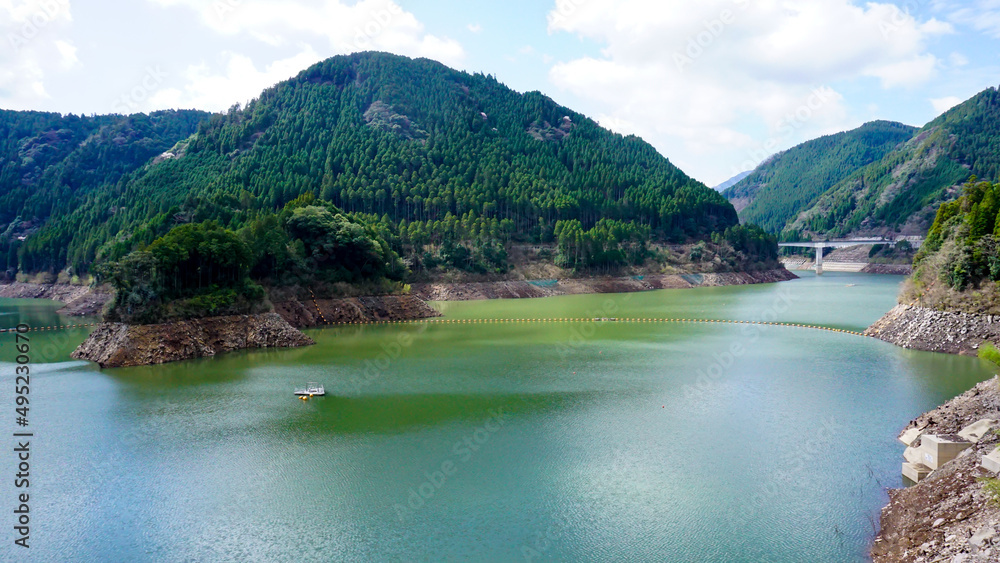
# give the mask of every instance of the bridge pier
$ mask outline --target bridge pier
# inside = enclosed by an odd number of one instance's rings
[[[816,253],[815,270],[817,276],[823,276],[823,261],[824,247],[818,244],[816,248]]]

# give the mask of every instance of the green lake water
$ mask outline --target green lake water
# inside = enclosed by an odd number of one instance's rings
[[[587,323],[569,324],[422,324],[309,330],[318,345],[304,349],[248,352],[162,366],[108,370],[67,358],[87,331],[31,332],[31,550],[13,548],[14,438],[0,452],[0,513],[5,513],[0,557],[12,561],[490,561],[865,562],[887,487],[899,487],[902,446],[894,439],[906,422],[993,375],[981,360],[903,350],[873,339],[807,329],[737,325]],[[434,304],[449,318],[657,317],[780,321],[861,330],[893,307],[901,278],[834,273],[781,284],[532,300]],[[0,300],[0,326],[77,323],[58,318],[51,302]],[[12,334],[1,334],[0,432],[15,433]],[[311,381],[324,383],[329,396],[300,402],[291,395],[293,387]]]

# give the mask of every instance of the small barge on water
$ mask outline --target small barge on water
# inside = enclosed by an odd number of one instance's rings
[[[324,386],[317,383],[310,382],[305,388],[296,388],[294,391],[294,395],[298,396],[304,400],[314,396],[325,396],[325,391]]]

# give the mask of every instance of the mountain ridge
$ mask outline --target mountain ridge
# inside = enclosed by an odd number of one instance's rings
[[[202,120],[195,131],[114,183],[52,211],[22,245],[7,239],[7,255],[15,245],[21,272],[89,271],[95,264],[116,260],[159,239],[176,226],[216,219],[221,227],[235,230],[302,197],[313,198],[375,227],[414,269],[432,268],[441,263],[488,270],[505,267],[502,245],[512,241],[558,244],[561,263],[574,268],[604,267],[644,260],[646,241],[720,241],[726,230],[741,229],[730,237],[751,254],[760,235],[739,228],[736,211],[723,197],[682,172],[644,140],[612,133],[588,118],[535,91],[520,95],[487,75],[460,72],[433,61],[372,52],[329,58],[262,92],[258,98]],[[438,250],[429,256],[422,250],[429,245]]]
[[[872,235],[923,234],[929,229],[940,204],[952,200],[961,195],[961,184],[973,176],[995,180],[1000,172],[1000,94],[996,88],[989,88],[946,112],[926,125],[909,141],[879,161],[859,170],[825,194],[812,209],[806,210],[790,228],[796,230],[831,233],[834,237],[852,234]]]
[[[878,160],[916,132],[916,128],[899,123],[886,121],[872,121],[852,130],[817,138],[776,154],[761,164],[745,178],[722,193],[736,206],[742,220],[757,223],[772,233],[778,233],[805,208],[809,207],[823,194],[857,169]]]
[[[723,192],[737,208],[742,220],[755,222],[786,239],[821,237],[925,235],[932,223],[938,206],[959,196],[961,184],[972,176],[996,180],[1000,171],[1000,95],[995,88],[988,88],[937,117],[919,129],[891,122],[875,121],[848,132],[812,140],[770,158],[745,179]]]

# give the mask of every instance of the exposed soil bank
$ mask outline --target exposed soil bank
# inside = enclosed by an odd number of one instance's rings
[[[314,327],[329,324],[364,322],[416,320],[441,316],[441,314],[413,295],[391,295],[383,296],[336,299],[322,299],[314,301],[287,301],[275,304],[275,311],[293,326],[299,328]]]
[[[1000,316],[984,315],[938,311],[910,305],[898,305],[866,330],[865,334],[905,348],[936,352],[967,355],[976,355],[979,347],[984,341],[1000,342]]]
[[[677,289],[770,283],[792,280],[798,278],[785,268],[760,272],[671,275],[650,275],[632,278],[598,278],[539,281],[507,281],[476,283],[456,283],[450,284],[438,283],[414,284],[412,288],[413,295],[427,301],[468,301],[475,300],[536,298],[578,294],[627,293],[664,289]]]
[[[105,303],[111,299],[112,295],[84,286],[55,284],[49,285],[32,284],[16,282],[9,284],[0,284],[0,298],[46,299],[63,302],[66,306],[57,312],[69,316],[96,316],[100,313]]]
[[[94,361],[102,367],[125,367],[158,364],[215,355],[221,353],[244,349],[281,347],[285,348],[311,345],[315,342],[291,326],[286,320],[276,313],[208,318],[154,325],[128,325],[120,323],[103,323],[71,354],[73,358]]]
[[[972,563],[1000,561],[1000,507],[991,503],[978,478],[988,474],[979,467],[982,457],[997,447],[998,437],[988,432],[979,443],[964,452],[959,458],[940,468],[919,484],[906,489],[890,491],[890,503],[882,512],[880,532],[872,549],[874,563],[919,562],[957,562]],[[1000,380],[995,379],[980,384],[972,390],[911,422],[907,429],[925,427],[927,434],[942,435],[955,434],[965,426],[984,419],[1000,420]]]
[[[900,275],[907,276],[912,274],[913,270],[912,265],[892,264],[869,264],[860,271],[863,273],[893,275]]]

